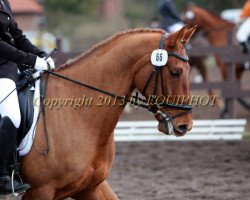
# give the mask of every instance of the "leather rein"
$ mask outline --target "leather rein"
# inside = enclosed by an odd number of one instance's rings
[[[49,70],[44,70],[45,80],[40,82],[41,99],[41,103],[46,97],[46,91],[47,91],[49,75],[52,75],[62,79],[90,89],[100,93],[104,94],[113,98],[119,99],[127,103],[129,102],[134,105],[147,109],[151,114],[155,115],[160,115],[165,122],[168,128],[169,132],[173,132],[173,127],[171,121],[174,119],[191,113],[193,107],[190,105],[184,105],[170,104],[166,102],[159,105],[156,102],[156,94],[158,89],[159,79],[159,75],[161,78],[161,83],[162,91],[163,95],[165,95],[164,91],[164,87],[162,71],[163,66],[159,67],[153,65],[152,71],[145,85],[143,93],[145,92],[149,84],[152,79],[154,74],[155,74],[153,97],[155,97],[152,103],[148,104],[147,99],[144,99],[137,97],[137,101],[131,101],[129,96],[121,96],[95,87],[73,79],[59,74]],[[44,151],[40,152],[35,148],[34,143],[33,146],[37,153],[43,155],[47,155],[50,150],[48,133],[46,119],[46,109],[42,103],[42,112],[44,116],[44,122],[46,142],[46,147]],[[35,78],[31,78],[34,72],[33,69],[28,69],[26,72],[27,78],[25,82],[20,85],[18,89],[21,89],[26,86],[33,83],[39,79],[43,78],[43,74]],[[173,116],[169,116],[166,112],[160,109],[166,107],[167,107],[179,110],[184,110],[184,112],[177,114]],[[172,56],[177,58],[184,62],[188,62],[189,58],[181,55],[175,52],[169,52],[167,56]],[[169,33],[165,33],[162,37],[160,41],[160,49],[164,49],[164,42]],[[56,50],[55,48],[47,57],[51,56]],[[41,113],[40,112],[36,124],[37,125]]]

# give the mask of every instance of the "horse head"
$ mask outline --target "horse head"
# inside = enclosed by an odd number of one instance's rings
[[[189,79],[189,72],[190,68],[185,50],[184,45],[188,43],[190,38],[195,31],[196,27],[189,29],[187,27],[183,27],[182,29],[175,33],[170,34],[164,37],[162,37],[160,45],[164,53],[166,51],[168,55],[168,59],[164,65],[158,67],[154,65],[151,74],[149,69],[152,69],[152,57],[151,62],[147,59],[146,67],[139,73],[137,73],[138,77],[135,77],[135,85],[147,99],[151,107],[149,108],[159,122],[158,130],[166,134],[173,134],[177,136],[182,136],[192,128],[192,124],[191,107],[188,102],[190,96]],[[147,81],[144,78],[149,77]]]
[[[185,24],[197,24],[197,20],[200,20],[196,18],[198,17],[197,16],[195,10],[196,10],[196,6],[192,4],[189,4],[184,10],[182,14],[181,13],[181,17]]]
[[[223,19],[218,15],[212,11],[208,9],[205,9],[196,5],[192,3],[191,3],[184,9],[184,13],[182,15],[182,20],[187,24],[191,26],[197,25],[199,30],[200,29],[201,29],[206,32],[213,31],[219,31],[228,29],[232,29],[234,28],[234,24],[233,24],[228,21]]]

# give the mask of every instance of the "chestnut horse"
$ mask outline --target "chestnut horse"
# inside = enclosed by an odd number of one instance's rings
[[[32,186],[21,199],[25,200],[58,200],[70,197],[77,200],[117,200],[118,198],[114,193],[106,180],[111,168],[115,154],[114,129],[125,106],[122,100],[114,98],[110,104],[101,100],[108,96],[57,76],[49,75],[46,99],[78,97],[92,98],[91,104],[75,108],[68,106],[51,109],[46,106],[46,118],[42,114],[39,120],[32,150],[22,159],[22,176]],[[73,79],[117,95],[130,95],[135,87],[147,98],[152,94],[154,87],[154,81],[150,81],[144,94],[143,88],[152,70],[152,66],[150,58],[152,51],[158,48],[160,40],[163,42],[165,50],[169,52],[169,58],[166,65],[162,69],[164,88],[158,87],[157,95],[163,94],[161,88],[169,95],[184,95],[189,96],[189,81],[188,76],[190,68],[183,45],[187,43],[196,27],[189,29],[185,27],[161,40],[165,32],[161,30],[139,29],[122,32],[95,46],[91,50],[57,69],[54,73]],[[192,117],[190,113],[181,114],[185,112],[178,107],[163,107],[155,114],[159,124],[159,130],[165,134],[169,133],[165,115],[174,116],[171,121],[173,131],[176,136],[182,136],[192,128]],[[50,149],[47,154],[40,154],[46,146],[44,119],[47,125],[48,141]]]
[[[235,25],[226,20],[223,19],[212,12],[203,8],[197,6],[193,4],[192,4],[187,7],[185,14],[184,21],[188,24],[192,26],[194,25],[198,25],[198,30],[203,31],[208,40],[211,45],[216,47],[227,46],[228,42],[228,34],[230,33],[234,33],[235,29]],[[217,65],[220,69],[223,80],[227,80],[227,64],[223,63],[219,55],[215,55],[215,57]],[[244,71],[244,67],[242,65],[238,64],[237,63],[235,72],[236,74],[236,79],[239,80],[241,79]],[[250,105],[242,99],[240,97],[238,100],[245,108],[250,109]],[[227,104],[226,102],[225,109],[222,113],[222,117],[227,111]]]

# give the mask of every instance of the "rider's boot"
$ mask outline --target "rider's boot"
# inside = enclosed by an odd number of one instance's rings
[[[13,154],[15,152],[16,146],[17,133],[17,129],[12,122],[9,117],[3,117],[2,120],[0,116],[0,195],[2,194],[6,195],[10,194],[14,192],[17,195],[22,193],[26,190],[30,188],[30,185],[21,183],[13,177],[13,180],[12,178],[13,166],[11,169],[11,164],[12,166],[14,161]]]
[[[243,49],[243,53],[250,53],[250,42],[248,41],[240,43]]]
[[[241,43],[240,43],[243,48],[243,53],[250,54],[250,40],[249,42],[250,39],[248,39],[248,41]],[[250,68],[250,62],[248,61],[244,63],[243,66],[244,69],[249,70]]]

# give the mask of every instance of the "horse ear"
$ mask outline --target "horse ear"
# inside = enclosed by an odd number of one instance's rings
[[[177,42],[182,42],[184,38],[185,34],[185,32],[187,28],[185,25],[183,28],[173,34],[173,38],[171,39],[170,44],[169,46],[173,47],[175,46]]]
[[[196,30],[198,26],[196,24],[195,26],[185,31],[185,34],[183,40],[181,41],[183,45],[187,44],[192,36]]]

